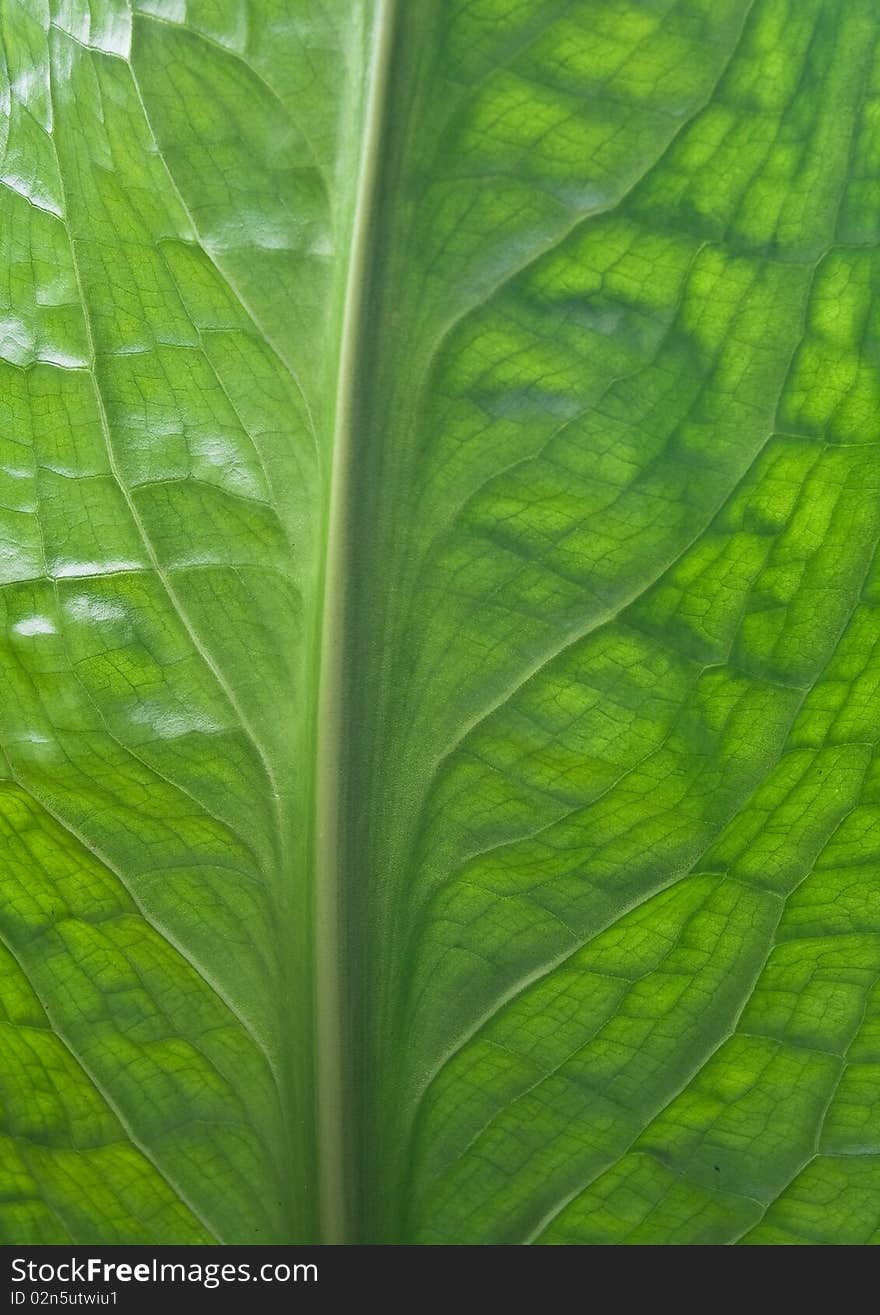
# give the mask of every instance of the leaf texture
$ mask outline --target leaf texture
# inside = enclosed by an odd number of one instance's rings
[[[3,0],[2,229],[9,258],[0,296],[0,600],[4,613],[0,807],[0,1240],[15,1242],[347,1241],[529,1244],[874,1243],[880,1236],[880,914],[877,892],[880,489],[876,181],[880,27],[872,0],[322,0]]]
[[[345,271],[352,189],[343,185],[349,148],[339,135],[360,94],[365,65],[357,6],[201,5],[52,4],[10,0],[3,21],[7,123],[1,199],[9,261],[0,350],[3,468],[0,574],[4,614],[2,823],[8,839],[3,875],[3,1185],[0,1228],[5,1241],[270,1241],[315,1235],[311,852],[318,635],[337,338],[337,286]]]
[[[370,675],[360,683],[360,713],[375,730],[358,779],[384,782],[362,825],[373,860],[371,997],[363,1022],[372,1039],[366,1220],[384,1219],[378,1237],[445,1243],[870,1242],[880,1226],[877,1017],[880,942],[875,893],[878,466],[875,446],[877,221],[871,197],[878,80],[876,10],[860,3],[501,4],[437,6],[435,34],[408,8],[398,58],[411,77],[389,119],[404,126],[383,197],[384,369],[372,394],[369,453],[390,433],[379,461],[364,460],[372,518],[382,525],[359,631],[372,634]],[[393,593],[381,564],[394,563]]]

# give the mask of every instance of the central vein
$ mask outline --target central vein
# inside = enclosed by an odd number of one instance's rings
[[[347,1113],[344,1097],[344,993],[342,986],[344,943],[341,929],[345,848],[341,838],[346,822],[341,809],[342,745],[349,555],[350,468],[354,449],[359,358],[364,328],[376,198],[392,48],[396,0],[378,0],[375,4],[341,323],[325,559],[316,750],[316,800],[314,866],[316,938],[316,1011],[318,1164],[321,1241],[334,1245],[349,1240],[346,1169]]]

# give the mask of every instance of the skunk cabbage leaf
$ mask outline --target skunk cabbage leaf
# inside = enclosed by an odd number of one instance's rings
[[[561,1244],[870,1243],[880,1239],[880,384],[880,18],[870,0],[2,0],[0,375],[0,1241],[20,1243],[381,1242]]]

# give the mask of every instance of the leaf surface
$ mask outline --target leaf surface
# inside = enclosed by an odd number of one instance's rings
[[[0,603],[5,610],[0,951],[1,1234],[8,1241],[356,1241],[458,1243],[868,1243],[880,1230],[880,926],[877,901],[878,578],[876,109],[880,101],[877,17],[870,0],[559,0],[386,3],[376,0],[7,4],[3,32],[7,113],[0,202],[10,258],[0,336]]]

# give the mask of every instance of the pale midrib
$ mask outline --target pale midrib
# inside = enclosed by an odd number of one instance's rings
[[[372,254],[372,236],[392,50],[396,0],[377,0],[373,26],[363,129],[358,156],[357,180],[344,292],[334,417],[321,629],[316,749],[314,869],[316,1008],[316,1112],[318,1135],[318,1182],[321,1241],[333,1245],[357,1239],[350,1238],[347,1201],[351,1196],[346,1179],[347,1120],[343,1050],[345,1032],[344,1005],[340,977],[343,949],[342,916],[344,849],[339,837],[345,822],[341,811],[342,743],[349,553],[350,474],[354,452],[355,405],[364,323],[365,299]]]

